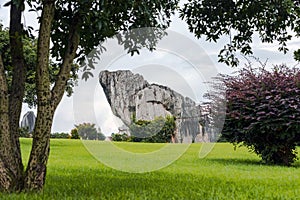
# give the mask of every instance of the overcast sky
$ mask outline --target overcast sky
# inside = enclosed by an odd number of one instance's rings
[[[64,97],[56,112],[53,125],[52,132],[70,132],[76,123],[87,122],[96,123],[107,136],[116,131],[121,122],[117,118],[113,116],[110,109],[97,78],[100,71],[104,69],[113,70],[129,69],[136,73],[142,74],[147,81],[160,84],[165,85],[184,95],[190,97],[197,102],[203,101],[202,96],[208,87],[202,83],[208,80],[217,73],[230,73],[235,70],[223,64],[218,63],[218,54],[220,49],[228,42],[229,38],[225,37],[218,43],[212,43],[206,42],[204,38],[199,40],[195,39],[193,35],[189,32],[185,23],[179,19],[176,14],[173,19],[169,32],[169,36],[163,39],[158,45],[157,51],[151,52],[141,50],[141,54],[133,57],[127,55],[123,48],[118,46],[115,40],[110,40],[104,45],[108,48],[106,54],[102,56],[96,71],[94,73],[95,77],[87,82],[80,81],[77,89],[76,87],[74,96],[70,98]],[[292,57],[292,51],[298,49],[300,45],[299,39],[294,39],[288,43],[289,53],[285,55],[277,51],[278,47],[276,43],[272,44],[262,44],[256,36],[252,46],[254,55],[264,61],[268,59],[269,66],[285,63],[291,67],[297,64]],[[8,1],[0,0],[0,18],[1,22],[4,26],[8,26],[9,9],[1,6]],[[37,13],[26,13],[23,17],[26,26],[38,27],[36,17]],[[24,106],[22,115],[31,109]],[[246,61],[242,59],[241,66]]]

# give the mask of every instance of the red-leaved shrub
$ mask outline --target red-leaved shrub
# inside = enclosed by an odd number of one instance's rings
[[[250,66],[242,69],[234,76],[223,75],[219,79],[226,87],[226,117],[224,127],[222,133],[222,138],[235,144],[241,143],[251,149],[261,157],[263,161],[269,164],[290,165],[295,161],[297,156],[296,149],[296,145],[300,143],[300,70],[297,68],[289,68],[284,65],[273,67],[273,70],[267,70],[263,67],[254,69]]]

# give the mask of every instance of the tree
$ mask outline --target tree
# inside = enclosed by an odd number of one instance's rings
[[[102,140],[102,141],[106,139],[106,137],[102,132],[100,127],[98,127],[97,131],[98,135],[97,136],[98,140]]]
[[[36,106],[37,102],[36,88],[35,79],[35,69],[37,57],[36,51],[37,49],[37,39],[34,38],[34,36],[29,36],[28,34],[24,34],[22,41],[24,46],[24,62],[27,68],[25,86],[25,93],[23,101],[25,103],[30,107]],[[9,29],[7,28],[3,29],[2,25],[0,23],[0,51],[2,54],[3,64],[5,68],[5,73],[7,74],[7,78],[8,86],[11,87],[12,76],[13,72],[11,53],[9,39]],[[78,65],[74,64],[73,63],[69,81],[68,79],[67,85],[65,90],[70,97],[73,92],[73,88],[76,84],[77,80],[77,75]],[[49,69],[50,76],[50,80],[51,84],[54,84],[57,75],[59,71],[59,66],[54,62],[50,60]]]
[[[95,127],[95,124],[87,123],[84,123],[76,125],[75,126],[78,131],[79,136],[83,139],[86,140],[104,140],[106,138],[101,131],[101,129],[98,129],[98,131]]]
[[[230,39],[229,43],[220,52],[219,57],[219,61],[234,66],[238,66],[238,61],[235,54],[239,50],[243,54],[247,55],[252,54],[251,44],[254,33],[258,33],[259,36],[262,42],[271,43],[275,41],[279,41],[279,50],[285,53],[288,50],[286,42],[292,38],[292,32],[296,33],[298,36],[300,32],[300,2],[296,0],[281,0],[277,1],[267,0],[262,1],[258,0],[204,0],[200,1],[196,0],[190,0],[189,2],[184,4],[183,8],[180,9],[180,15],[187,23],[190,31],[195,34],[196,37],[206,36],[206,40],[217,42],[222,35],[227,35]],[[300,59],[300,50],[297,50],[294,55],[295,59],[299,61]]]
[[[250,66],[241,70],[234,76],[224,75],[219,77],[220,83],[226,86],[226,93],[227,109],[224,127],[222,134],[222,138],[236,145],[241,143],[251,149],[260,156],[264,162],[270,164],[289,165],[295,161],[296,157],[296,146],[300,141],[300,136],[299,132],[300,124],[300,70],[296,68],[289,68],[283,65],[274,67],[270,72],[263,67],[255,68]],[[212,96],[212,103],[219,101],[217,96]]]
[[[28,6],[39,13],[39,29],[37,43],[37,58],[35,66],[35,80],[37,103],[37,117],[33,137],[32,147],[27,167],[25,171],[22,163],[19,139],[19,122],[23,99],[25,94],[26,76],[28,69],[25,63],[24,54],[24,33],[31,30],[25,30],[21,21],[25,5],[25,0],[11,0],[4,6],[10,6],[10,14],[9,37],[12,67],[12,80],[9,84],[3,60],[3,51],[0,55],[0,191],[42,190],[45,180],[49,150],[50,132],[55,111],[62,98],[71,74],[73,63],[81,60],[94,48],[102,42],[118,33],[135,28],[146,27],[165,28],[169,26],[171,16],[179,0],[127,1],[100,1],[86,0],[82,1],[58,0],[26,1]],[[152,41],[142,36],[136,35],[138,39],[134,40],[125,34],[118,38],[120,43],[124,48],[133,52],[144,46],[154,48],[149,43],[155,44],[162,35],[156,35],[157,31],[153,30]],[[55,61],[59,70],[55,77],[55,82],[51,86],[51,75],[49,71],[50,55]]]
[[[79,129],[75,128],[71,130],[71,139],[80,139],[79,132],[78,134],[78,130]]]
[[[201,1],[191,0],[180,9],[180,15],[187,23],[190,31],[198,38],[205,36],[207,40],[217,42],[223,35],[227,35],[230,39],[228,44],[219,52],[219,62],[225,62],[227,65],[238,66],[238,60],[235,53],[238,51],[245,55],[252,54],[251,44],[254,33],[258,34],[262,42],[271,43],[277,41],[279,44],[279,51],[288,52],[287,41],[292,40],[292,34],[299,35],[300,31],[300,2],[295,0],[285,0],[275,1],[267,0],[263,1],[255,0],[205,0]],[[287,160],[285,161],[278,159],[264,157],[273,153],[267,152],[264,156],[262,150],[257,150],[262,156],[265,161],[279,163],[290,163],[294,156],[290,154],[290,156],[286,155]],[[294,51],[294,58],[299,61],[300,59],[300,50]],[[280,134],[277,129],[276,133],[283,137],[288,136],[293,137],[282,130]],[[278,126],[284,127],[287,125],[283,122],[278,122]],[[290,72],[285,71],[284,73],[291,75],[292,78],[296,76]],[[260,133],[263,141],[265,133]],[[241,83],[245,83],[242,79],[238,79]],[[242,121],[238,121],[241,125],[245,125]],[[293,144],[288,148],[293,150]],[[264,98],[258,96],[252,98]],[[239,88],[230,87],[234,89],[238,90]],[[269,99],[269,103],[272,104],[271,99]],[[253,113],[258,113],[253,109]],[[252,116],[255,118],[262,116]],[[236,127],[233,123],[231,126]],[[291,129],[295,128],[291,125]],[[260,138],[252,138],[254,140]],[[247,107],[240,109],[247,109]],[[251,73],[249,72],[249,78]]]

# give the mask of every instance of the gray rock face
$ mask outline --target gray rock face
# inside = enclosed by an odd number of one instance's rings
[[[23,117],[23,118],[21,122],[21,126],[22,128],[26,128],[27,127],[29,132],[31,132],[29,133],[33,132],[35,124],[36,118],[34,114],[34,112],[30,111],[26,113]]]
[[[135,116],[137,120],[153,120],[155,117],[171,115],[176,118],[176,142],[186,143],[197,142],[205,142],[209,141],[209,137],[202,132],[202,126],[200,125],[201,117],[201,111],[200,106],[197,106],[195,102],[189,98],[184,96],[165,86],[154,84],[149,84],[140,74],[134,74],[130,71],[126,70],[112,72],[106,71],[102,71],[99,76],[99,80],[108,101],[111,107],[113,114],[120,118],[127,127],[132,123],[132,117]]]
[[[142,76],[138,74],[134,75],[131,71],[120,71],[112,72],[104,71],[100,73],[100,83],[103,89],[107,99],[111,107],[113,114],[120,118],[127,127],[131,123],[131,119],[132,115],[135,111],[135,103],[136,93],[141,90],[150,85],[148,82],[144,80]]]

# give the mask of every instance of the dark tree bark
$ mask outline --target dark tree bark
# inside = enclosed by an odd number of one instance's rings
[[[10,37],[10,45],[12,62],[13,70],[13,77],[12,82],[9,93],[9,112],[10,132],[12,139],[13,150],[14,150],[13,154],[15,159],[16,175],[17,180],[16,181],[18,190],[22,189],[23,185],[23,173],[24,169],[22,161],[21,154],[19,139],[19,124],[22,107],[22,102],[24,97],[25,89],[26,71],[27,71],[24,59],[23,44],[22,40],[23,34],[23,28],[21,20],[24,3],[24,0],[20,0],[17,6],[15,3],[11,5],[11,10],[10,29],[9,33]]]
[[[9,191],[20,191],[23,187],[23,167],[18,134],[19,128],[19,123],[23,97],[24,97],[26,67],[24,63],[23,46],[22,40],[23,28],[21,22],[22,9],[24,2],[23,0],[16,2],[11,2],[11,11],[10,29],[9,33],[10,37],[10,45],[13,70],[13,75],[12,82],[9,89],[7,82],[1,55],[0,56],[0,86],[1,84],[0,101],[1,105],[0,112],[0,182],[0,190]]]
[[[38,43],[37,62],[36,71],[37,103],[38,108],[37,115],[33,137],[33,141],[32,148],[28,164],[25,175],[25,190],[42,190],[45,180],[46,172],[46,167],[48,159],[50,147],[50,135],[54,111],[51,105],[51,93],[50,89],[49,68],[49,60],[50,38],[51,28],[54,15],[55,7],[55,0],[47,0],[43,2],[43,9],[41,18],[39,35],[38,39]]]
[[[14,162],[14,160],[12,156],[13,155],[12,144],[9,125],[9,102],[8,98],[9,96],[8,91],[8,87],[4,70],[4,68],[1,54],[0,57],[0,184],[1,190],[7,191],[9,190],[13,190],[14,187],[15,189],[14,180],[16,180],[16,174],[15,170],[13,166]]]
[[[11,86],[8,87],[4,68],[1,55],[0,56],[0,152],[0,190],[9,192],[25,190],[29,191],[42,189],[45,183],[46,169],[50,148],[50,135],[54,113],[63,96],[67,81],[69,79],[73,61],[76,55],[76,51],[78,47],[80,38],[78,32],[80,25],[80,20],[79,16],[75,17],[73,21],[73,26],[70,26],[68,44],[56,83],[51,91],[50,87],[49,64],[50,38],[51,28],[55,11],[55,0],[47,0],[43,2],[43,9],[41,19],[38,44],[36,75],[38,106],[37,118],[34,131],[32,149],[25,174],[21,156],[20,145],[18,135],[19,123],[23,97],[24,97],[26,68],[25,68],[22,38],[23,27],[21,21],[22,8],[24,1],[17,4],[11,4],[10,38],[12,62],[13,66],[13,78]]]
[[[77,30],[80,25],[78,18],[74,19],[74,26],[70,26],[68,44],[57,80],[52,90],[50,90],[49,69],[49,57],[44,55],[49,55],[51,25],[54,15],[54,1],[45,1],[42,16],[38,45],[38,59],[36,73],[37,71],[36,81],[38,92],[38,108],[37,119],[34,132],[33,143],[29,161],[25,176],[25,190],[41,190],[45,183],[46,171],[46,167],[49,155],[50,147],[50,136],[53,118],[55,111],[63,96],[67,82],[70,77],[70,72],[72,68],[73,61],[76,55],[76,51],[78,47],[80,37]]]

